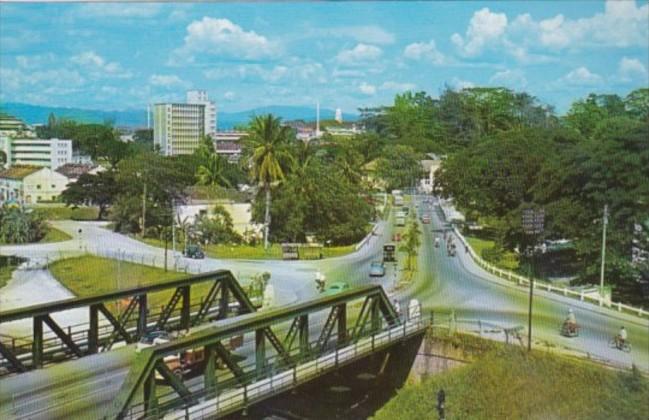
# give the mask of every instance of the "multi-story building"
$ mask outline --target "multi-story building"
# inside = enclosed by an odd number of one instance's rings
[[[212,136],[215,146],[216,153],[227,156],[231,160],[236,160],[241,154],[242,147],[241,143],[241,139],[247,135],[247,133],[243,131],[217,131]]]
[[[191,154],[199,147],[201,138],[205,135],[205,104],[164,103],[154,104],[154,146],[158,147],[161,153],[167,156]]]
[[[26,124],[21,120],[13,116],[4,113],[0,113],[0,136],[6,136],[11,137],[15,136],[30,137],[34,136],[33,130]]]
[[[207,92],[203,90],[191,90],[186,92],[186,103],[191,104],[198,104],[205,105],[204,121],[205,133],[208,135],[213,135],[217,130],[217,111],[215,103],[209,100]]]
[[[55,169],[62,165],[72,162],[72,141],[59,139],[15,138],[7,136],[0,136],[0,150],[6,155],[7,167],[18,165],[30,165]]]
[[[30,165],[16,165],[4,171],[0,172],[0,203],[9,202],[16,202],[22,204],[33,204],[41,202],[47,202],[56,201],[69,182],[68,178],[61,174],[56,172],[49,168]]]

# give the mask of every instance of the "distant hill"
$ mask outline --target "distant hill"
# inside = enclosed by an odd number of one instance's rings
[[[117,126],[142,127],[146,125],[146,111],[142,109],[115,111],[94,110],[78,108],[52,107],[10,102],[0,103],[1,111],[19,118],[29,124],[46,124],[49,114],[53,113],[57,118],[66,118],[81,122],[94,123],[102,123],[106,121],[111,121]],[[218,112],[218,123],[219,129],[230,129],[235,126],[247,123],[251,116],[271,113],[285,120],[294,120],[315,121],[316,115],[316,107],[286,106],[267,106],[245,111],[237,112]],[[329,109],[320,109],[321,120],[333,119],[336,111]],[[342,118],[346,121],[357,121],[358,114],[344,113]]]

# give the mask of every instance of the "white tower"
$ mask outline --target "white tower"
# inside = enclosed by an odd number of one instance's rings
[[[147,112],[146,110],[147,118],[147,129],[150,129],[151,127],[151,123],[150,119],[151,113],[151,109],[150,104],[147,104]]]
[[[343,122],[343,118],[341,108],[337,108],[335,112],[335,121],[339,123],[341,123]]]

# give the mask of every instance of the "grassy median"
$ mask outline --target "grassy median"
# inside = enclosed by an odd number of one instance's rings
[[[646,419],[649,396],[649,381],[636,370],[620,372],[584,362],[578,362],[540,352],[534,352],[530,355],[518,348],[506,348],[500,347],[488,351],[471,364],[430,377],[418,385],[407,385],[387,404],[375,414],[374,420],[409,419],[437,419],[437,394],[442,388],[446,395],[445,414],[448,419],[472,419],[476,420],[507,419]]]
[[[60,260],[51,264],[49,268],[54,277],[77,297],[84,297],[137,286],[141,286],[159,283],[187,276],[187,274],[171,271],[164,272],[164,269],[88,255],[79,257]],[[152,293],[149,297],[149,304],[152,309],[167,303],[174,290],[171,289],[167,291]],[[203,291],[196,288],[194,296]],[[199,288],[208,286],[206,283],[195,287]]]
[[[257,246],[245,245],[210,244],[202,247],[207,257],[225,259],[240,259],[263,260],[282,260],[282,250],[280,244],[272,244],[267,250],[261,245]],[[356,244],[351,245],[324,247],[322,250],[323,258],[328,258],[341,256],[354,252]],[[164,248],[164,241],[153,238],[146,238],[143,240],[138,237],[133,239],[141,240],[146,243],[155,247]],[[182,244],[177,244],[177,250],[182,250]],[[171,248],[171,242],[166,245]]]

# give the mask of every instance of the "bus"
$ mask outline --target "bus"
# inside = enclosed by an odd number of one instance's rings
[[[396,261],[396,257],[395,252],[396,252],[396,248],[395,244],[391,243],[388,243],[383,246],[383,261],[386,262],[392,262]]]

